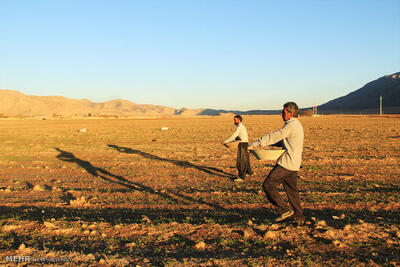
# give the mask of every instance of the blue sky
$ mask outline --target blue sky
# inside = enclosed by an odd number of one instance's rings
[[[73,98],[87,98],[98,103],[120,97],[141,104],[156,104],[173,107],[237,109],[241,110],[260,109],[280,109],[284,101],[295,101],[302,107],[323,103],[351,92],[384,75],[400,71],[400,0],[296,1],[245,1],[201,0],[171,1],[167,0],[151,1],[36,1],[0,0],[0,88],[16,90],[31,95],[60,95]]]

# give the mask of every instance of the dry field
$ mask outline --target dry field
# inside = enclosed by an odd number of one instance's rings
[[[13,265],[8,256],[30,256],[30,263],[34,260],[70,265],[137,265],[141,266],[210,265],[373,265],[400,266],[400,117],[336,116],[300,118],[305,130],[305,145],[303,167],[300,172],[299,188],[308,223],[303,226],[295,226],[289,221],[277,224],[272,221],[276,215],[261,189],[261,184],[275,162],[259,162],[252,156],[251,160],[255,174],[242,184],[233,183],[231,179],[236,172],[235,166],[236,148],[228,149],[219,144],[234,131],[231,117],[217,117],[165,119],[107,120],[0,120],[0,264]],[[248,127],[250,141],[281,126],[282,122],[280,116],[244,116],[244,124]],[[86,133],[77,131],[87,127]]]

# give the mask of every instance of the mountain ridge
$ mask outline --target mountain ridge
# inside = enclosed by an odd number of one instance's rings
[[[0,117],[35,117],[39,116],[68,117],[72,117],[76,116],[85,117],[117,116],[124,117],[138,116],[142,117],[151,116],[212,116],[240,114],[241,115],[267,115],[280,114],[280,110],[250,110],[246,111],[202,108],[200,109],[191,109],[185,108],[177,109],[160,105],[142,104],[138,104],[128,100],[122,99],[115,99],[104,102],[94,102],[87,99],[72,99],[62,96],[41,96],[27,95],[18,91],[6,89],[0,89]],[[400,114],[400,72],[392,74],[383,76],[366,84],[362,87],[348,94],[329,101],[317,107],[319,114],[335,114],[339,113],[348,114],[379,114],[379,97],[383,96],[383,109],[385,114]],[[311,109],[311,107],[301,108],[301,111]]]
[[[44,116],[63,116],[67,117],[72,116],[103,116],[107,115],[130,116],[147,116],[168,115],[172,115],[175,113],[176,109],[159,105],[139,104],[123,99],[116,99],[104,102],[93,102],[87,99],[72,99],[61,96],[39,96],[27,95],[17,91],[11,90],[0,89],[0,113],[4,116],[21,116],[25,117]]]
[[[380,95],[383,99],[383,109],[384,113],[400,113],[400,72],[397,72],[390,75],[385,75],[373,81],[369,82],[362,87],[346,95],[329,101],[319,106],[317,110],[323,114],[341,113],[356,114],[361,112],[367,114],[379,114],[379,107]]]

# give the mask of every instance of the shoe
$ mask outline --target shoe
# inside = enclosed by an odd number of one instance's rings
[[[274,220],[276,221],[274,222],[279,222],[284,220],[290,217],[294,214],[294,211],[291,210],[282,214]]]
[[[238,178],[234,179],[234,182],[241,182],[245,181],[241,178]]]
[[[247,172],[247,175],[251,175],[250,176],[254,174],[252,171],[251,172]]]

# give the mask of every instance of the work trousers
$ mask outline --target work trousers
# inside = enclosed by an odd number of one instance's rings
[[[241,179],[245,179],[246,174],[250,174],[251,176],[252,172],[250,162],[250,158],[248,150],[248,142],[240,142],[238,145],[238,150],[237,155],[236,166],[238,170],[238,175]]]
[[[265,180],[263,184],[263,189],[266,194],[268,199],[273,206],[277,209],[278,213],[282,214],[290,210],[288,206],[282,199],[277,188],[278,184],[283,184],[284,189],[287,195],[288,201],[291,208],[294,212],[293,218],[304,219],[303,210],[301,206],[299,194],[297,186],[297,182],[298,172],[288,170],[276,164]]]

